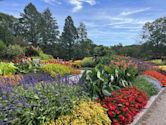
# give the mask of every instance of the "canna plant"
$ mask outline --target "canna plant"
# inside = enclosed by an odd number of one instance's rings
[[[113,67],[106,66],[101,64],[100,64],[91,70],[88,70],[84,72],[84,73],[81,80],[84,82],[83,86],[92,98],[96,99],[97,98],[103,99],[105,95],[106,96],[110,96],[112,91],[122,88],[127,87],[125,86],[130,86],[132,85],[131,82],[137,75],[138,73],[137,69],[133,67],[129,67],[123,68],[122,66],[118,67],[114,65]]]

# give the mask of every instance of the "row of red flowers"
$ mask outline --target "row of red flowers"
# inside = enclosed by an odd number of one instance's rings
[[[44,60],[40,62],[43,64],[61,64],[69,66],[72,66],[72,63],[68,61],[64,61],[60,59],[51,59],[49,60]]]
[[[140,112],[140,110],[144,108],[147,103],[148,99],[147,95],[143,92],[137,88],[133,87],[128,87],[130,88],[124,88],[120,90],[113,92],[112,91],[112,96],[108,97],[104,97],[106,98],[103,100],[99,100],[103,107],[107,109],[108,115],[112,121],[112,124],[115,125],[125,125],[131,123],[136,115],[136,114]]]
[[[148,75],[155,78],[161,82],[162,86],[166,86],[166,76],[156,71],[150,70],[148,70],[143,73],[146,75]]]

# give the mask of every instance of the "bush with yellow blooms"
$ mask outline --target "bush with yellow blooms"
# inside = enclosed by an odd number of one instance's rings
[[[98,103],[90,101],[86,102],[88,101],[82,101],[77,105],[76,105],[71,115],[65,115],[60,117],[54,122],[47,124],[48,125],[111,125],[111,121],[108,116],[106,110]]]

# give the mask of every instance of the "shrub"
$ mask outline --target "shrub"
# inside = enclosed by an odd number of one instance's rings
[[[95,60],[93,60],[93,57],[85,57],[81,62],[81,66],[84,67],[94,67],[96,63],[95,64]]]
[[[26,47],[25,51],[25,55],[29,57],[32,56],[39,56],[39,52],[38,54],[39,48],[36,48],[32,46],[28,46],[30,47]]]
[[[139,90],[140,89],[134,88],[124,88],[118,91],[112,92],[112,95],[109,97],[104,97],[106,98],[102,101],[99,100],[103,106],[104,107],[109,110],[107,112],[111,120],[113,125],[125,125],[129,124],[133,121],[136,114],[140,112],[140,110],[144,108],[147,103],[148,98],[147,98],[146,94]]]
[[[37,62],[33,61],[36,59],[31,60],[30,58],[25,58],[27,59],[24,59],[20,62],[15,65],[19,68],[17,69],[18,73],[26,73],[24,74],[31,72],[35,73],[39,71],[40,71],[41,64],[40,66],[39,60],[38,62],[36,61]]]
[[[133,82],[133,86],[135,86],[142,90],[143,91],[147,93],[148,97],[150,97],[157,94],[158,92],[157,88],[146,80],[143,76],[138,76]]]
[[[16,71],[17,67],[13,65],[15,64],[11,63],[8,63],[0,62],[0,75],[11,75],[16,73]]]
[[[43,71],[50,74],[53,78],[54,77],[58,75],[62,75],[61,76],[72,74],[72,73],[75,74],[75,71],[77,71],[68,66],[60,64],[46,64],[48,65],[44,65],[42,68],[42,72]],[[77,72],[76,73],[77,75]]]
[[[157,68],[161,70],[166,71],[166,65],[162,65],[164,66],[157,66]]]
[[[6,56],[10,59],[14,59],[16,57],[20,55],[22,55],[26,52],[24,52],[24,48],[20,47],[22,46],[16,45],[9,45],[9,47],[7,49]]]
[[[68,66],[72,66],[72,63],[69,61],[65,61],[58,59],[50,59],[48,60],[41,60],[41,63],[44,64],[62,64]]]
[[[4,42],[0,40],[0,57],[3,58],[5,54],[7,48],[5,43]]]
[[[111,57],[109,56],[104,56],[102,57],[98,57],[97,60],[97,64],[101,63],[101,64],[105,65],[109,65],[111,62]]]
[[[166,86],[166,76],[156,71],[150,70],[148,70],[144,72],[144,74],[155,78],[160,81],[162,86]]]
[[[93,98],[98,98],[98,97],[102,99],[105,96],[110,96],[112,91],[118,89],[126,87],[131,85],[131,81],[136,78],[138,71],[133,67],[127,67],[125,68],[122,66],[119,67],[115,66],[112,67],[106,66],[100,64],[91,70],[89,70],[85,71],[81,79],[82,80],[84,84],[82,84],[85,89],[90,95]]]
[[[165,63],[161,60],[163,59],[153,59],[155,60],[151,60],[149,61],[157,65],[163,65]]]
[[[74,60],[76,61],[72,62],[72,67],[77,68],[81,68],[81,60]]]
[[[71,115],[62,116],[60,117],[54,122],[50,124],[47,125],[111,125],[111,121],[107,115],[106,111],[99,103],[88,101],[90,102],[85,101],[81,101],[78,105],[75,106],[74,110],[73,110]]]
[[[37,52],[39,53],[39,56],[41,60],[46,60],[53,59],[53,56],[51,55],[46,54],[42,51]]]
[[[51,83],[47,82],[46,84],[42,82],[35,85],[33,84],[28,85],[26,84],[21,85],[14,88],[9,87],[0,89],[0,92],[2,96],[0,96],[0,103],[1,101],[0,110],[1,110],[0,115],[0,123],[4,122],[4,123],[8,124],[23,125],[40,125],[51,120],[57,119],[59,116],[64,115],[71,113],[74,106],[77,101],[85,97],[85,93],[83,93],[83,91],[81,87],[75,85],[71,86],[66,84],[60,84],[55,82]]]

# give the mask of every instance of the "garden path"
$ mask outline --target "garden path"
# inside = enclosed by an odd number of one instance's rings
[[[162,94],[161,94],[159,98],[155,103],[150,109],[148,113],[139,124],[140,125],[166,125],[166,88]]]

